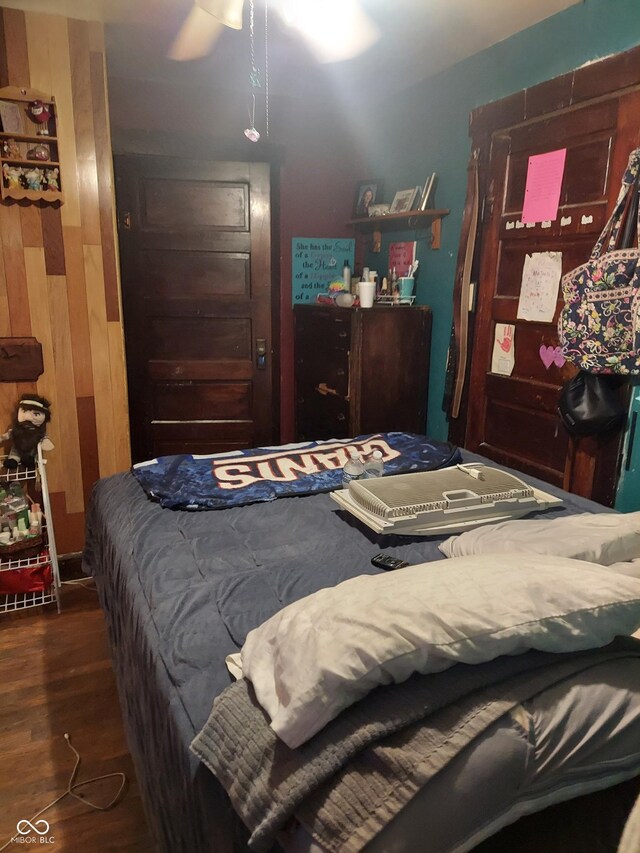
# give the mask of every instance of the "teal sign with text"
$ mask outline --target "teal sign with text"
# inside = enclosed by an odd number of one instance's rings
[[[347,238],[338,239],[328,238],[292,238],[292,304],[315,304],[317,294],[328,293],[330,283],[342,279],[344,263],[347,259],[353,271],[355,244],[355,240]]]

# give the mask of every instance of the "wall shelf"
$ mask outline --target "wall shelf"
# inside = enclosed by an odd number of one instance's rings
[[[440,249],[441,243],[441,220],[451,212],[445,209],[430,209],[425,211],[419,210],[405,211],[401,213],[387,214],[383,216],[353,219],[346,223],[362,233],[373,233],[373,239],[372,252],[381,252],[381,235],[383,231],[400,230],[411,228],[426,227],[430,225],[431,231],[431,249]]]
[[[59,159],[57,114],[54,97],[38,90],[11,86],[0,89],[0,120],[2,127],[0,134],[0,199],[60,204],[64,201],[61,170]],[[37,123],[30,110],[30,104],[34,101],[41,101],[48,110],[47,122]],[[28,155],[33,145],[44,146],[49,156],[43,161]]]

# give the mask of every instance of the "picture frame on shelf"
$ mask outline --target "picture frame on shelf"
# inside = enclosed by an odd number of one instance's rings
[[[378,217],[383,216],[389,213],[390,209],[390,203],[380,203],[378,204],[373,204],[369,205],[368,211],[369,217]]]
[[[396,192],[390,207],[390,213],[401,213],[410,211],[414,209],[413,207],[417,193],[417,188],[414,187],[409,189],[400,190]]]
[[[369,207],[382,197],[382,189],[383,185],[381,179],[372,179],[357,182],[352,214],[353,218],[363,218],[369,216]]]
[[[2,132],[20,135],[25,135],[24,122],[22,112],[18,103],[0,100],[0,121],[2,125]]]
[[[437,182],[437,175],[434,171],[426,180],[422,193],[419,205],[419,210],[424,211],[430,209],[434,203],[435,190]]]

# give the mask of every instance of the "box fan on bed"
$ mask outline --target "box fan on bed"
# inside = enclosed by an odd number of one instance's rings
[[[541,510],[563,503],[560,498],[529,485],[510,473],[479,463],[470,463],[451,468],[352,481],[349,488],[333,492],[330,497],[376,532],[406,535],[432,535],[453,532],[480,525],[520,517],[532,512]]]

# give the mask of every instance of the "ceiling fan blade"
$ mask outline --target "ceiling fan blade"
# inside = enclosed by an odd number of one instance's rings
[[[235,29],[242,29],[243,0],[194,0],[194,5],[173,42],[167,55],[170,59],[181,61],[196,59],[206,55],[211,49],[225,26]]]
[[[380,37],[380,31],[376,24],[362,8],[358,0],[324,0],[320,3],[302,2],[298,0],[279,0],[276,7],[287,24],[299,32],[318,61],[324,63],[341,61],[351,59],[369,49]]]
[[[196,59],[204,56],[210,51],[223,29],[223,25],[215,18],[205,12],[197,6],[193,6],[178,33],[171,45],[167,54],[170,59],[178,61],[184,61]]]
[[[196,6],[200,7],[204,11],[211,15],[226,26],[235,29],[242,29],[243,19],[243,10],[244,0],[194,0]]]

